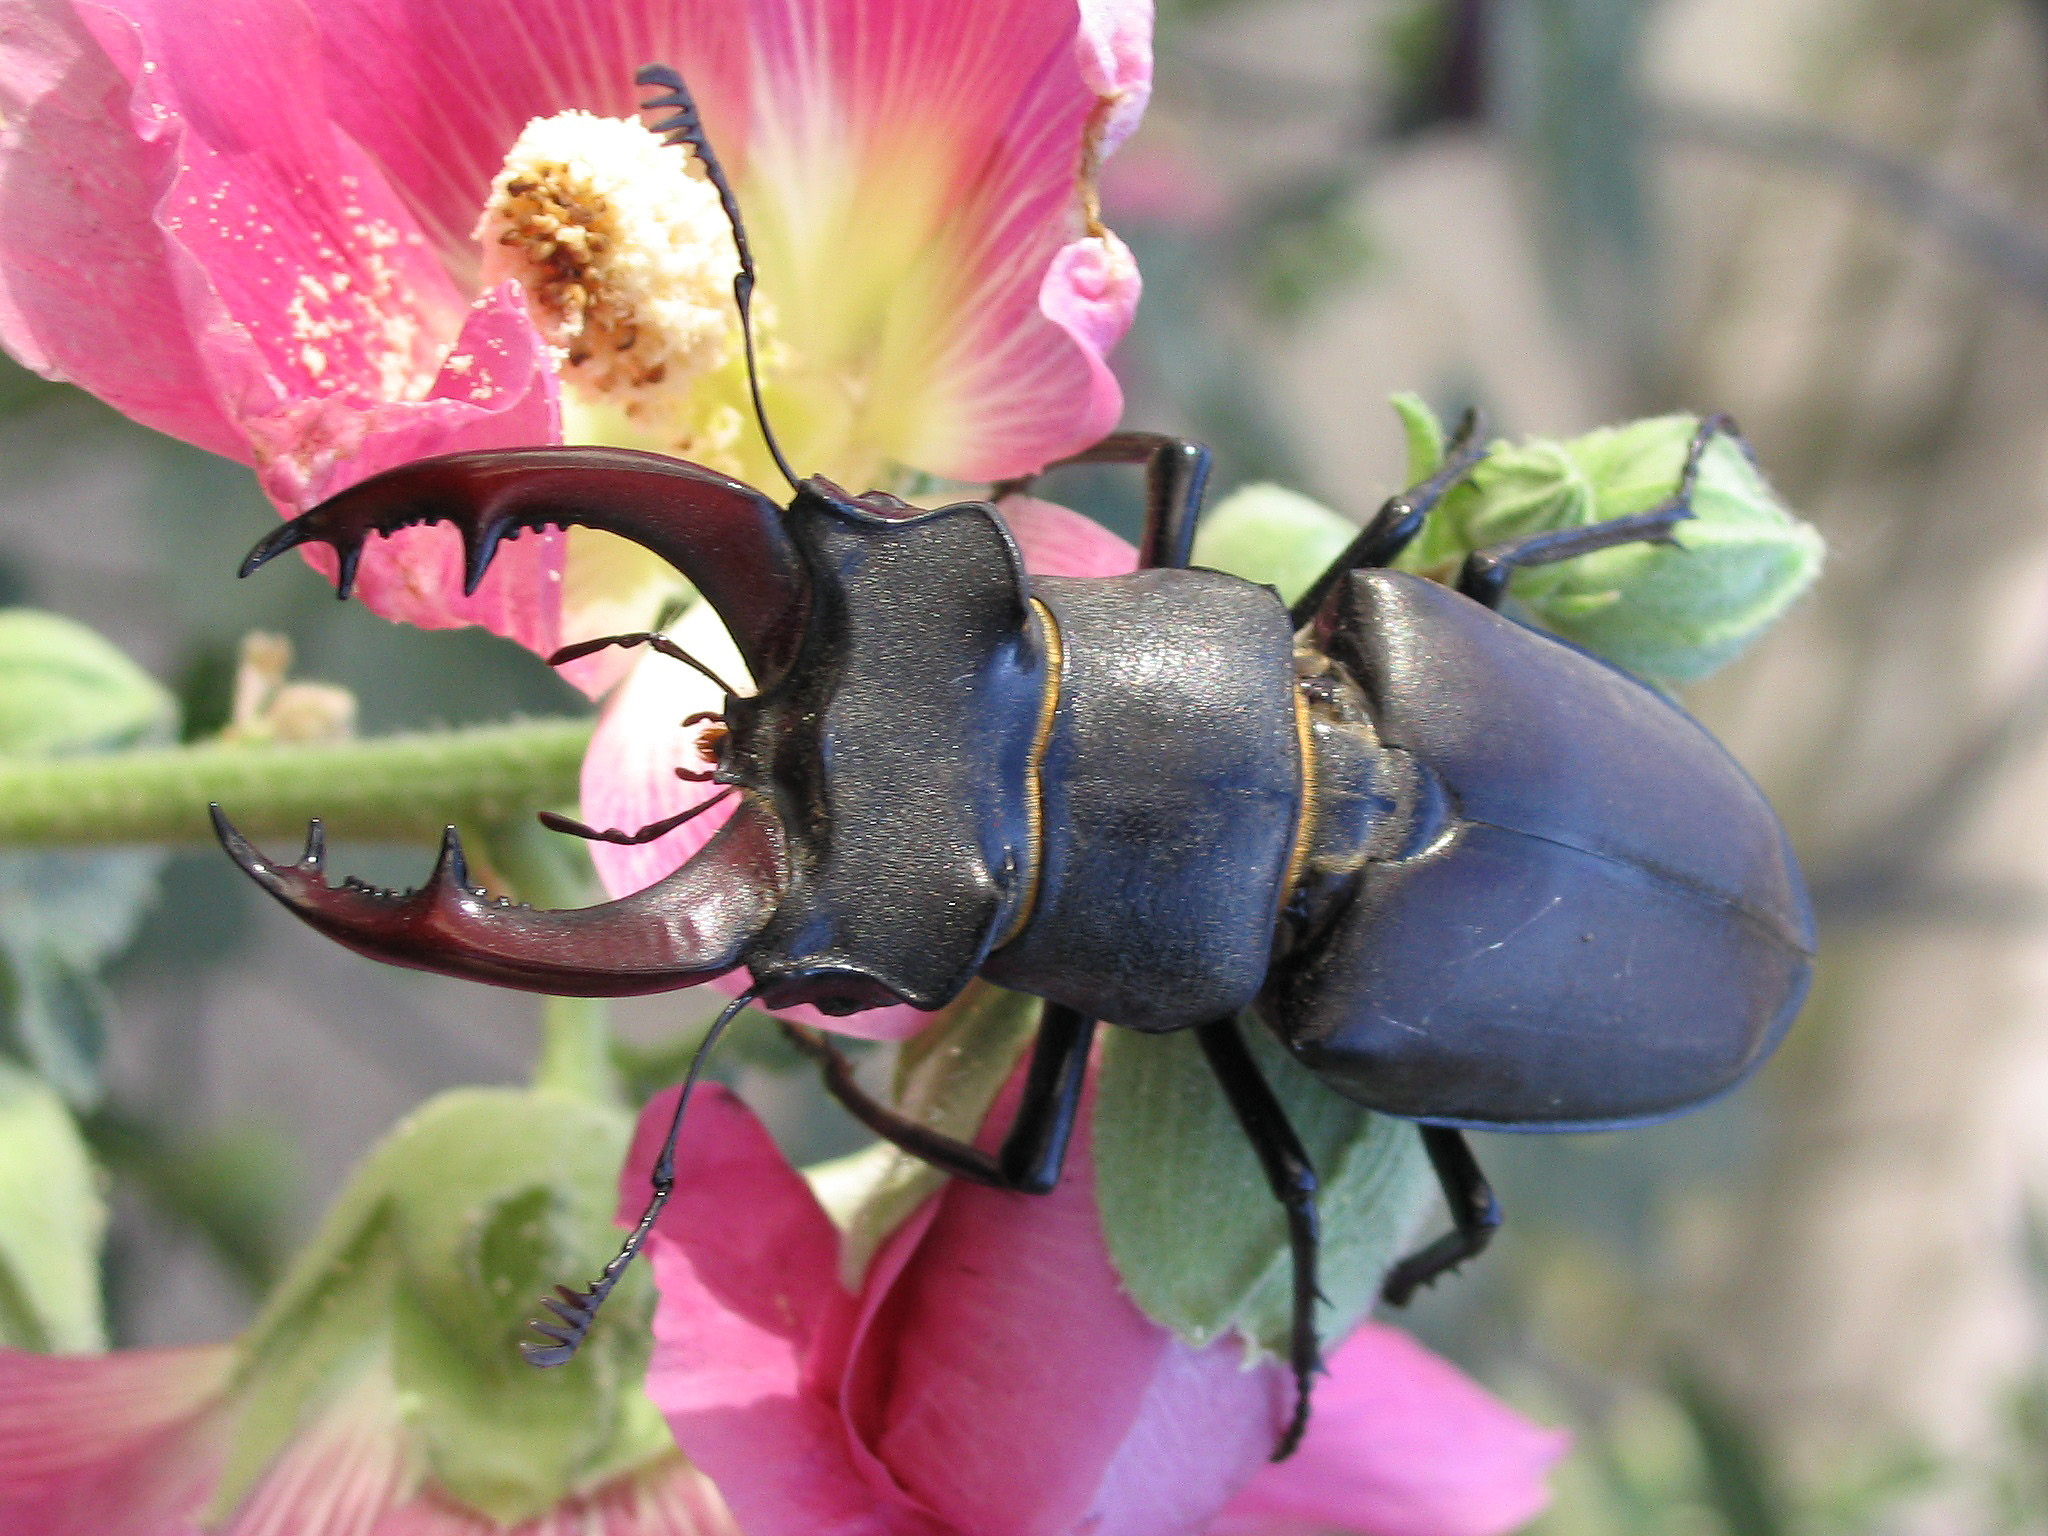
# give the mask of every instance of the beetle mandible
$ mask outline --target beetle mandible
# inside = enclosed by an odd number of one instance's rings
[[[1036,1194],[1058,1182],[1098,1021],[1147,1032],[1191,1029],[1286,1211],[1294,1269],[1294,1406],[1275,1459],[1299,1444],[1318,1366],[1316,1173],[1237,1031],[1249,1008],[1326,1084],[1372,1110],[1416,1121],[1450,1207],[1454,1230],[1394,1266],[1384,1290],[1393,1303],[1483,1249],[1501,1216],[1462,1130],[1589,1130],[1650,1123],[1727,1091],[1770,1053],[1804,1000],[1815,942],[1804,886],[1779,822],[1753,782],[1689,714],[1614,667],[1497,612],[1513,571],[1635,541],[1671,542],[1720,416],[1702,421],[1670,499],[1634,517],[1524,537],[1470,555],[1451,588],[1390,567],[1441,497],[1484,457],[1469,413],[1438,473],[1390,500],[1291,609],[1269,588],[1189,565],[1209,453],[1171,436],[1120,432],[1066,462],[1144,463],[1149,479],[1140,571],[1116,578],[1030,578],[992,501],[924,509],[793,474],[762,413],[749,314],[754,268],[735,199],[678,74],[648,66],[669,144],[689,144],[720,194],[740,258],[734,287],[757,419],[794,494],[787,506],[705,467],[625,449],[553,446],[447,455],[382,472],[281,527],[252,551],[243,574],[296,545],[333,546],[345,598],[367,538],[428,522],[458,528],[473,591],[502,540],[528,530],[583,525],[632,539],[678,567],[721,614],[757,684],[750,696],[728,689],[713,778],[736,808],[701,852],[648,890],[583,911],[532,911],[473,889],[452,827],[429,884],[405,894],[326,884],[319,823],[297,863],[271,861],[214,814],[227,851],[277,899],[324,934],[382,961],[543,993],[616,997],[688,987],[745,966],[754,983],[721,1014],[692,1065],[640,1225],[595,1285],[553,1297],[536,1365],[569,1358],[674,1187],[673,1147],[690,1086],[719,1031],[748,1000],[845,1014],[898,1001],[936,1010],[980,976],[1045,1000],[1018,1112],[995,1155],[936,1134],[867,1096],[823,1036],[785,1024],[840,1102],[877,1134],[957,1177]],[[608,644],[647,643],[706,671],[661,636],[631,634],[566,648],[558,662]],[[705,805],[634,833],[558,827],[627,842],[657,837]]]

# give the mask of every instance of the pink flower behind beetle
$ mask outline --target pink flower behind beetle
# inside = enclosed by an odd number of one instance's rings
[[[1282,1536],[1337,1530],[1381,1536],[1492,1536],[1530,1519],[1546,1501],[1544,1476],[1565,1438],[1531,1425],[1396,1331],[1369,1324],[1333,1354],[1304,1446],[1289,1463],[1267,1463],[1291,1390],[1279,1365],[1248,1366],[1234,1340],[1195,1350],[1143,1316],[1120,1289],[1099,1230],[1085,1110],[1060,1188],[1033,1198],[952,1182],[895,1232],[873,1260],[857,1295],[839,1285],[839,1238],[812,1194],[737,1100],[711,1089],[687,1119],[679,1163],[686,1173],[649,1246],[659,1295],[648,1387],[686,1454],[714,1479],[747,1536]],[[637,1216],[651,1159],[674,1103],[665,1095],[647,1108],[621,1184],[625,1214]],[[1006,1124],[1015,1082],[988,1117]]]
[[[762,274],[759,304],[768,405],[799,469],[866,486],[908,469],[973,481],[1017,474],[1095,440],[1116,422],[1122,399],[1103,357],[1129,324],[1139,281],[1127,251],[1095,216],[1094,169],[1137,123],[1150,89],[1149,0],[159,0],[0,0],[0,343],[38,372],[76,382],[143,423],[252,464],[281,511],[295,512],[380,469],[434,453],[556,441],[604,441],[676,452],[773,487],[758,434],[746,418],[729,290],[736,256],[708,185],[635,123],[634,70],[656,59],[683,69],[741,196]],[[366,560],[358,590],[386,616],[432,626],[479,622],[545,653],[565,639],[646,625],[674,581],[600,533],[531,535],[501,554],[478,593],[462,597],[452,534],[405,532]],[[601,663],[578,680],[600,686],[618,675]]]
[[[231,1536],[740,1536],[704,1477],[675,1455],[528,1519],[502,1525],[436,1492],[408,1447],[403,1407],[388,1381],[367,1379],[294,1438],[244,1497],[220,1506],[219,1493],[238,1419],[246,1406],[232,1387],[234,1346],[219,1345],[87,1356],[43,1356],[0,1349],[0,1532],[18,1536],[185,1536],[216,1530]]]
[[[8,1536],[636,1536],[739,1536],[714,1487],[680,1455],[641,1390],[645,1325],[632,1308],[600,1324],[575,1374],[533,1372],[513,1347],[543,1277],[613,1246],[607,1220],[614,1169],[632,1127],[623,1112],[552,1090],[464,1089],[438,1097],[407,1118],[366,1158],[249,1330],[232,1344],[55,1357],[0,1349],[0,1532]]]

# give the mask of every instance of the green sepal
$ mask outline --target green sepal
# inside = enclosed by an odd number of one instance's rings
[[[1705,450],[1692,502],[1693,518],[1677,526],[1674,545],[1635,543],[1517,572],[1509,589],[1515,603],[1546,628],[1638,675],[1666,685],[1696,681],[1729,662],[1785,612],[1819,574],[1824,550],[1819,534],[1785,508],[1739,443],[1722,433]],[[1399,565],[1448,579],[1470,551],[1526,534],[1587,525],[1648,510],[1674,493],[1697,418],[1674,414],[1606,428],[1569,440],[1533,439],[1521,444],[1497,443],[1469,478],[1446,496]]]
[[[977,981],[940,1019],[899,1048],[893,1103],[900,1111],[940,1134],[971,1141],[1032,1039],[1042,1004],[1040,999]],[[888,1237],[945,1181],[945,1175],[897,1148],[883,1144],[809,1171],[814,1191],[842,1230],[841,1279],[850,1289],[858,1289],[869,1263]]]
[[[672,1440],[643,1393],[653,1292],[641,1265],[620,1282],[576,1359],[554,1370],[535,1370],[517,1352],[541,1296],[557,1283],[587,1284],[616,1250],[616,1179],[632,1127],[624,1110],[545,1090],[467,1089],[440,1096],[409,1117],[366,1159],[246,1340],[237,1386],[244,1407],[214,1509],[229,1511],[309,1418],[368,1370],[389,1373],[408,1437],[435,1485],[454,1501],[505,1525],[533,1518],[573,1491],[672,1452]]]
[[[1399,392],[1389,397],[1389,403],[1399,419],[1403,430],[1406,463],[1404,485],[1415,485],[1431,476],[1444,462],[1447,440],[1440,419],[1422,397],[1411,392]]]
[[[89,1153],[70,1112],[53,1089],[29,1073],[0,1061],[0,1345],[43,1352],[91,1352],[106,1347],[98,1264],[107,1215]]]
[[[1265,1351],[1284,1354],[1292,1317],[1292,1269],[1284,1216],[1191,1031],[1154,1035],[1114,1029],[1103,1042],[1094,1123],[1097,1193],[1108,1247],[1127,1291],[1145,1314],[1198,1347],[1234,1331]],[[1384,1273],[1401,1255],[1435,1186],[1413,1126],[1366,1112],[1297,1065],[1265,1028],[1247,1017],[1238,1027],[1317,1169],[1322,1227],[1320,1329],[1326,1339],[1340,1338],[1372,1309]]]

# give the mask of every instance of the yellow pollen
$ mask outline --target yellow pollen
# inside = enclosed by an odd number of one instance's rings
[[[487,284],[514,277],[524,287],[536,325],[558,354],[563,376],[586,406],[621,414],[648,437],[697,458],[740,425],[693,399],[697,385],[738,352],[737,319],[730,293],[738,256],[716,194],[692,153],[667,145],[636,122],[572,111],[530,122],[508,154],[476,229]]]

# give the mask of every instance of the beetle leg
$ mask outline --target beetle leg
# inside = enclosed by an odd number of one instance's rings
[[[1644,512],[1575,528],[1559,529],[1528,535],[1475,551],[1465,560],[1456,585],[1460,593],[1496,610],[1506,596],[1509,579],[1517,568],[1553,563],[1617,546],[1638,542],[1674,545],[1673,528],[1694,516],[1690,503],[1702,457],[1713,437],[1724,432],[1741,442],[1733,420],[1722,412],[1702,419],[1691,441],[1677,487],[1670,497]]]
[[[1293,1321],[1290,1356],[1297,1391],[1293,1414],[1272,1455],[1272,1461],[1286,1460],[1297,1449],[1308,1424],[1313,1377],[1323,1371],[1313,1310],[1321,1295],[1316,1278],[1320,1238],[1316,1197],[1319,1182],[1308,1155],[1240,1035],[1235,1018],[1224,1018],[1196,1027],[1196,1038],[1260,1161],[1273,1192],[1285,1209],[1294,1271]]]
[[[782,1029],[799,1050],[821,1064],[826,1090],[876,1135],[947,1174],[1013,1192],[1043,1195],[1058,1185],[1078,1108],[1096,1022],[1065,1006],[1049,1003],[1045,1005],[1017,1113],[999,1151],[994,1156],[961,1140],[940,1134],[872,1098],[855,1082],[848,1060],[820,1034],[785,1022]]]
[[[1041,473],[1066,466],[1096,463],[1147,465],[1146,519],[1139,547],[1139,568],[1186,568],[1211,466],[1211,454],[1205,445],[1168,435],[1144,432],[1117,432],[1077,454],[1052,462]],[[991,499],[1028,490],[1036,475],[997,483]]]
[[[1481,441],[1485,420],[1475,408],[1466,412],[1447,447],[1445,460],[1433,474],[1389,499],[1346,548],[1291,607],[1290,617],[1297,629],[1315,617],[1330,592],[1344,576],[1355,570],[1383,568],[1391,564],[1420,532],[1431,510],[1487,457],[1488,450]]]
[[[1396,1264],[1384,1282],[1382,1293],[1389,1305],[1405,1306],[1417,1289],[1428,1284],[1484,1250],[1502,1221],[1501,1208],[1461,1131],[1445,1127],[1426,1125],[1418,1127],[1440,1183],[1454,1223],[1454,1229]]]

